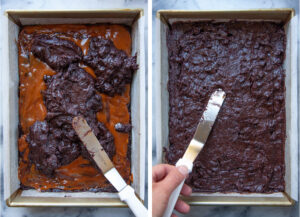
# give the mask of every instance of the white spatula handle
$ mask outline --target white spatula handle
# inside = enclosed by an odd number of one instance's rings
[[[131,186],[127,185],[123,190],[119,192],[119,196],[121,200],[128,204],[129,208],[130,208],[136,217],[146,217],[148,216],[148,212],[147,210],[142,203],[137,197],[134,192],[134,190]]]
[[[175,189],[172,193],[169,199],[169,201],[167,207],[163,216],[164,217],[169,217],[171,216],[177,201],[183,186],[183,185],[185,181],[184,179]],[[182,166],[186,166],[187,167],[189,172],[191,172],[193,167],[193,163],[182,158],[176,163],[176,167]]]

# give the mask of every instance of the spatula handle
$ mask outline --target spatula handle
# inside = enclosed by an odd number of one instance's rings
[[[177,201],[183,186],[183,185],[185,181],[184,179],[175,189],[172,193],[169,199],[167,207],[163,216],[164,217],[169,217],[171,216]],[[176,167],[182,166],[186,166],[188,168],[189,172],[191,172],[193,167],[193,163],[182,158],[176,163]]]
[[[146,217],[148,216],[148,212],[147,210],[142,203],[137,197],[134,192],[134,190],[131,186],[127,185],[123,190],[119,192],[119,195],[120,199],[126,203],[132,211],[136,217]]]
[[[170,217],[173,211],[179,196],[185,180],[181,182],[172,193],[169,199],[169,201],[165,212],[163,216],[164,217]]]

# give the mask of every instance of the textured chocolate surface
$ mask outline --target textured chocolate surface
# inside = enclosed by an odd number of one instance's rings
[[[127,124],[117,123],[115,126],[115,130],[122,133],[127,133],[131,132],[132,126],[131,124]]]
[[[31,50],[34,55],[41,60],[45,62],[52,68],[55,70],[60,70],[66,68],[71,63],[79,62],[82,58],[82,51],[73,41],[61,39],[55,36],[45,35],[36,35],[33,39]]]
[[[71,118],[76,115],[81,115],[86,118],[103,145],[111,157],[114,164],[127,184],[132,183],[131,166],[131,132],[125,133],[116,131],[115,127],[117,123],[130,124],[131,120],[130,113],[130,103],[131,83],[126,84],[123,92],[112,96],[102,93],[96,92],[95,86],[96,80],[95,70],[83,63],[83,56],[87,54],[91,39],[95,37],[102,37],[113,41],[114,49],[120,49],[130,56],[132,43],[130,30],[127,26],[110,24],[78,25],[63,24],[61,25],[43,25],[25,26],[20,29],[18,40],[19,96],[19,137],[18,141],[19,161],[18,175],[22,189],[35,189],[39,191],[70,191],[74,192],[81,191],[113,191],[113,187],[96,166],[77,138],[71,126]]]
[[[133,72],[139,67],[136,63],[136,56],[127,56],[125,52],[116,48],[111,40],[108,40],[101,37],[95,37],[91,39],[89,47],[88,53],[83,59],[85,63],[93,68],[97,77],[97,80],[95,86],[98,91],[106,94],[112,96],[115,94],[120,94],[124,91],[125,85],[131,83]]]
[[[169,98],[169,136],[170,146],[166,154],[167,161],[174,164],[184,153],[196,129],[197,124],[213,91],[221,87],[226,93],[226,98],[204,148],[194,163],[194,168],[187,181],[196,192],[257,192],[261,193],[280,192],[284,191],[285,185],[284,177],[285,173],[284,155],[285,137],[285,73],[282,66],[285,56],[286,39],[283,25],[270,22],[232,22],[225,23],[204,22],[194,23],[176,23],[172,24],[167,34],[167,41],[169,60],[169,80],[168,84]]]
[[[113,136],[103,124],[97,121],[96,113],[102,109],[101,96],[96,93],[92,76],[83,69],[72,63],[65,72],[60,72],[52,76],[48,76],[44,79],[46,83],[47,89],[43,92],[44,100],[47,110],[47,115],[45,121],[41,122],[37,121],[31,127],[27,141],[30,145],[29,158],[41,172],[51,177],[55,170],[63,165],[69,164],[80,155],[92,161],[87,151],[83,146],[72,126],[72,120],[74,116],[84,116],[107,153],[111,158],[115,153],[115,149]]]

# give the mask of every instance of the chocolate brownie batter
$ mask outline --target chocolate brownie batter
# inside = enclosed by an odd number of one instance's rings
[[[81,60],[83,55],[81,48],[76,45],[73,41],[61,39],[55,36],[51,36],[42,34],[34,36],[31,48],[32,53],[38,58],[43,61],[47,63],[49,66],[55,70],[61,70],[67,67],[71,63],[77,63]]]
[[[20,137],[18,141],[19,157],[19,177],[22,189],[34,188],[40,191],[114,191],[113,187],[97,167],[77,136],[71,125],[73,117],[79,115],[84,117],[87,121],[117,169],[128,184],[132,181],[130,157],[130,135],[131,131],[130,116],[130,86],[133,70],[137,68],[135,57],[130,57],[131,49],[131,37],[127,27],[120,25],[43,25],[41,26],[27,26],[22,29],[19,35],[19,93]],[[93,40],[103,40],[110,45],[92,49],[95,54],[87,59],[92,62],[98,62],[97,49],[104,49],[107,53],[100,53],[104,63],[108,55],[114,63],[112,67],[103,69],[102,74],[96,75],[95,70],[85,64],[83,59],[90,50],[90,45]],[[117,81],[114,88],[119,90],[105,93],[97,91],[97,77],[104,75],[107,69],[111,79],[116,78],[126,81],[118,87]],[[120,122],[126,126],[127,131],[119,132],[114,127]],[[120,75],[111,75],[112,72]],[[108,77],[106,82],[110,82]]]
[[[88,65],[94,69],[97,79],[95,86],[98,91],[112,96],[115,94],[120,94],[125,90],[125,85],[131,83],[133,72],[137,70],[138,67],[136,63],[136,56],[131,57],[127,56],[125,52],[121,50],[116,49],[112,41],[105,39],[101,37],[93,38],[92,37],[89,48],[88,53],[84,58],[84,62]]]
[[[115,126],[115,130],[122,133],[126,133],[130,132],[132,128],[131,124],[127,124],[117,123]]]
[[[197,192],[249,192],[261,193],[282,192],[286,189],[284,180],[285,170],[284,158],[285,134],[285,73],[282,65],[285,57],[286,40],[283,24],[271,22],[232,22],[218,22],[175,23],[171,25],[167,35],[167,41],[169,61],[169,80],[168,84],[169,98],[169,138],[170,146],[166,153],[166,160],[173,164],[183,155],[196,129],[197,125],[212,92],[218,88],[222,88],[226,93],[226,98],[204,148],[195,161],[193,170],[186,182]]]
[[[52,76],[46,76],[45,80],[47,88],[43,93],[45,104],[48,112],[45,121],[41,122],[37,121],[30,128],[29,135],[26,140],[29,144],[30,151],[29,158],[36,166],[39,171],[49,176],[53,176],[56,169],[73,161],[81,154],[93,162],[88,153],[75,132],[72,126],[72,120],[74,116],[84,116],[107,153],[111,158],[115,153],[115,148],[112,135],[103,124],[97,121],[96,113],[102,109],[101,96],[96,93],[92,76],[83,69],[74,64],[69,66],[67,70]]]

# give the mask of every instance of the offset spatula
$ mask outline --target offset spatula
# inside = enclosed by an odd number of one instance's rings
[[[182,166],[186,166],[191,173],[194,161],[202,149],[209,135],[217,116],[225,98],[225,93],[222,89],[217,89],[211,96],[209,100],[205,110],[199,122],[195,133],[193,138],[190,143],[183,157],[176,163],[176,167]],[[167,208],[163,216],[164,217],[170,217],[172,213],[180,193],[185,180],[172,192],[172,193],[168,203]]]
[[[134,193],[134,189],[130,186],[126,184],[126,183],[114,166],[112,162],[89,126],[86,121],[83,117],[74,117],[72,124],[74,129],[82,142],[87,149],[89,153],[94,160],[105,176],[115,188],[118,192],[120,199],[128,204],[129,208],[131,209],[135,216],[139,217],[143,217],[147,216],[147,210],[141,202]]]

